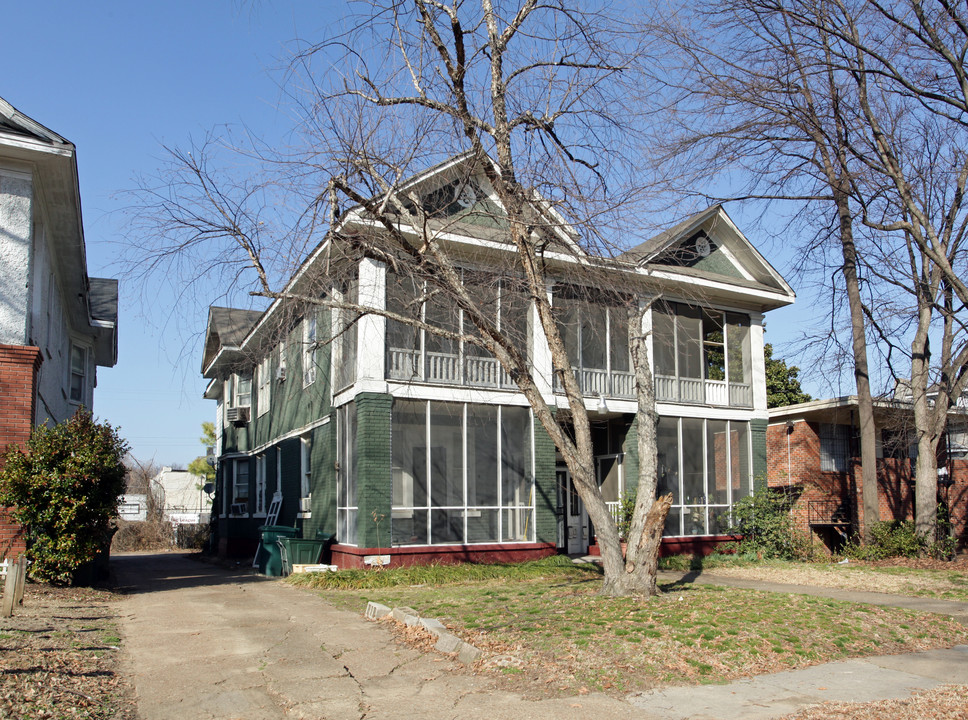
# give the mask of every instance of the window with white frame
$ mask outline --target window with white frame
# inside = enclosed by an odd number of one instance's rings
[[[234,461],[233,485],[232,504],[248,503],[249,497],[249,460],[247,458]]]
[[[259,416],[263,415],[268,411],[270,406],[271,384],[271,355],[267,355],[259,364],[257,370],[257,377],[258,381],[257,392],[257,411]]]
[[[534,540],[534,486],[532,422],[529,408],[520,407],[396,400],[392,411],[391,438],[392,473],[391,540],[392,545],[458,544],[505,542],[526,542]]]
[[[280,341],[278,347],[278,380],[286,380],[287,364],[287,349],[285,336]]]
[[[357,454],[356,450],[357,436],[356,404],[352,402],[339,408],[337,415],[337,536],[340,543],[353,545],[357,544]]]
[[[255,503],[255,514],[264,516],[266,512],[266,456],[261,454],[256,457]]]
[[[76,403],[83,403],[86,395],[88,379],[88,350],[84,347],[71,343],[70,352],[70,401]]]
[[[317,317],[314,309],[303,319],[303,381],[305,387],[315,382],[317,369]]]
[[[752,406],[752,380],[750,320],[748,315],[692,306],[674,302],[661,302],[653,308],[652,319],[656,398],[665,401],[748,407]]]
[[[827,423],[821,423],[819,436],[820,442],[820,459],[822,472],[829,472],[846,473],[848,468],[848,450],[849,426]]]
[[[591,289],[563,285],[555,289],[554,300],[555,319],[568,356],[582,391],[587,395],[634,397],[634,377],[631,371],[628,324],[628,310],[625,306],[626,299],[621,296]]]
[[[968,425],[950,425],[947,431],[948,439],[948,455],[950,459],[965,459],[968,455]]]
[[[311,435],[306,435],[301,438],[301,464],[300,487],[300,496],[303,498],[309,497],[311,488],[311,479],[312,469],[311,465],[312,443]]]
[[[334,373],[334,389],[338,391],[352,384],[356,378],[356,371],[358,328],[356,321],[359,314],[346,308],[335,308],[332,314],[332,336],[334,340],[333,355],[335,360]],[[351,304],[358,304],[358,282],[355,278],[334,289],[334,299]]]
[[[244,375],[240,374],[235,376],[235,380],[234,384],[235,390],[235,407],[250,407],[251,403],[251,398],[252,380],[251,375]]]

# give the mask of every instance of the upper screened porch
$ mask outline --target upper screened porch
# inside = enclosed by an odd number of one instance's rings
[[[749,408],[754,406],[751,319],[749,314],[663,302],[644,314],[645,331],[651,327],[650,348],[657,400],[663,402]],[[386,310],[413,318],[416,323],[440,328],[448,335],[442,336],[427,328],[394,320],[385,321],[385,380],[498,390],[516,391],[518,386],[495,358],[472,342],[459,340],[477,333],[467,313],[407,279],[385,274]],[[638,315],[637,300],[615,294],[563,284],[554,286],[550,292],[558,329],[580,388],[586,397],[633,400],[636,392],[629,342],[629,319]],[[515,279],[465,272],[465,287],[527,359],[531,373],[553,379],[549,389],[556,394],[563,394],[562,382],[551,369],[550,353],[534,309]]]

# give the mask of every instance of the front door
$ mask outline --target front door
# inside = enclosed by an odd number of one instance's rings
[[[585,554],[589,548],[588,517],[583,504],[578,494],[568,470],[564,468],[558,468],[556,475],[558,485],[564,492],[564,500],[563,507],[565,514],[564,523],[566,552],[570,554]]]

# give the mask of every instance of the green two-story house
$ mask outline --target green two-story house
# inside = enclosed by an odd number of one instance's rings
[[[301,536],[335,535],[331,561],[342,567],[359,567],[389,556],[391,565],[433,561],[527,559],[557,552],[586,553],[595,534],[565,467],[523,394],[494,358],[459,337],[473,331],[462,313],[380,258],[346,251],[339,240],[374,228],[359,208],[343,213],[336,227],[299,267],[280,298],[263,312],[212,307],[210,313],[201,371],[210,381],[205,396],[217,402],[217,487],[214,510],[219,552],[239,556],[253,552],[270,509],[278,509],[277,523],[298,527]],[[754,478],[765,476],[766,393],[763,354],[763,313],[794,301],[793,290],[737,229],[721,207],[715,205],[614,259],[596,258],[597,281],[575,271],[582,262],[569,255],[548,262],[548,287],[562,336],[592,418],[596,473],[604,496],[613,507],[637,482],[635,387],[628,342],[629,302],[654,301],[645,313],[658,414],[658,489],[675,497],[664,535],[669,549],[707,549],[723,537],[731,504],[752,491]],[[566,406],[534,308],[503,260],[501,209],[486,179],[457,158],[412,180],[407,193],[449,220],[440,231],[467,287],[484,294],[503,332],[513,333],[544,399],[552,408]],[[387,318],[378,311],[415,318],[414,324]],[[451,329],[445,337],[428,330],[429,326]],[[363,315],[346,308],[376,309]]]

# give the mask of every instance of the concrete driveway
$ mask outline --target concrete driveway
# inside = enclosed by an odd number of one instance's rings
[[[616,718],[648,717],[628,704],[600,695],[535,702],[497,691],[488,680],[454,670],[451,660],[436,654],[426,655],[398,645],[382,624],[366,621],[359,614],[337,610],[312,593],[243,572],[234,572],[176,554],[128,554],[111,558],[117,582],[129,595],[122,610],[127,669],[137,694],[141,720],[274,720],[278,718],[349,719],[480,718],[516,720],[589,717]]]

